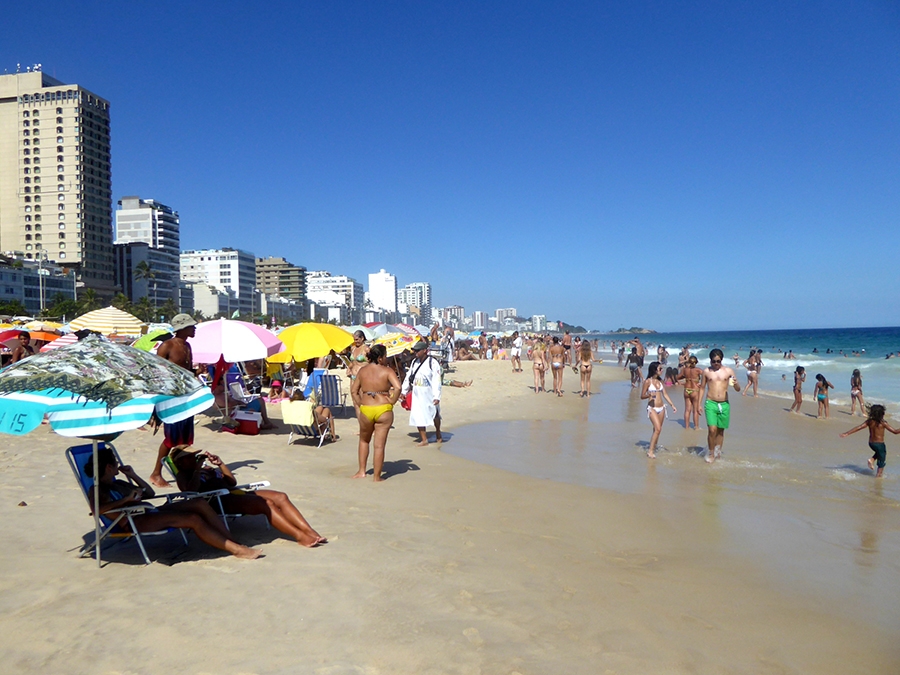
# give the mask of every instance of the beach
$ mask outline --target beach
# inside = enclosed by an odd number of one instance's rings
[[[4,671],[12,673],[480,673],[895,673],[899,671],[897,574],[900,537],[895,437],[888,436],[888,471],[880,482],[867,475],[865,433],[841,440],[837,434],[859,423],[833,406],[834,420],[789,415],[782,399],[733,399],[734,410],[722,461],[708,467],[698,454],[706,433],[682,430],[680,389],[671,394],[679,413],[670,414],[659,441],[666,448],[654,462],[643,455],[651,424],[620,367],[595,367],[591,400],[572,395],[578,378],[568,369],[563,397],[533,393],[530,361],[518,375],[506,361],[455,363],[455,379],[475,381],[469,389],[443,388],[445,444],[420,449],[399,405],[387,447],[385,483],[349,479],[356,469],[356,424],[351,411],[336,423],[340,441],[319,448],[307,441],[288,446],[286,426],[257,436],[222,435],[211,418],[198,417],[195,445],[220,455],[242,481],[268,480],[288,495],[329,544],[310,551],[266,529],[260,517],[241,517],[232,527],[239,542],[261,547],[264,559],[239,561],[190,538],[186,550],[175,533],[147,540],[152,565],[144,566],[132,542],[104,550],[105,568],[76,555],[84,537],[93,535],[93,521],[62,454],[71,443],[44,427],[23,438],[0,438],[2,500],[2,648]],[[146,478],[161,436],[134,430],[114,442],[124,460]]]

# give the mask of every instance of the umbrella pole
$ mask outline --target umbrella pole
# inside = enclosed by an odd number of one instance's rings
[[[99,508],[100,508],[99,483],[98,441],[93,439],[92,443],[93,447],[92,458],[93,466],[94,488],[94,508],[93,508],[95,524],[95,555],[99,569],[101,566],[100,540],[100,527]]]

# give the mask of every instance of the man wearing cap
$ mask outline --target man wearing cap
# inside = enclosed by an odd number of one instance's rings
[[[436,430],[436,442],[442,443],[440,405],[442,381],[442,370],[439,362],[428,354],[427,344],[420,340],[413,347],[415,357],[404,380],[401,390],[401,398],[412,389],[412,399],[409,425],[417,428],[420,435],[419,447],[428,446],[426,427],[432,423]]]
[[[157,355],[187,370],[193,374],[192,351],[187,339],[195,335],[196,321],[189,315],[181,313],[175,316],[171,322],[174,332],[174,336],[162,343],[158,348]],[[161,462],[173,447],[180,445],[192,445],[194,435],[194,422],[192,416],[174,424],[164,424],[164,438],[159,448],[155,466],[149,477],[150,482],[157,487],[169,487],[168,483],[161,475]]]

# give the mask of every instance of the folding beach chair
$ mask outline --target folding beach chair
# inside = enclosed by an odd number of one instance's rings
[[[318,397],[320,405],[333,409],[339,407],[343,410],[345,406],[345,400],[346,396],[342,390],[342,385],[339,377],[335,375],[323,375],[321,378],[320,388]]]
[[[229,384],[229,391],[231,398],[238,402],[240,405],[245,406],[249,404],[260,397],[259,395],[249,393],[245,388],[241,381],[234,381]]]
[[[252,483],[237,485],[230,489],[223,489],[204,492],[182,492],[181,495],[197,497],[205,499],[212,504],[216,504],[219,509],[214,508],[221,517],[227,530],[230,531],[229,519],[235,519],[245,514],[227,513],[221,500],[221,497],[227,495],[233,490],[241,490],[250,492],[271,486],[269,481],[259,481]],[[161,462],[162,467],[171,475],[172,480],[177,484],[177,476],[178,470],[171,457],[166,455]],[[269,529],[268,519],[266,519],[266,528]]]
[[[327,422],[321,426],[316,423],[314,415],[314,401],[292,401],[286,400],[281,402],[282,421],[290,426],[290,432],[288,440],[289,445],[293,444],[295,433],[300,437],[311,438],[318,441],[318,447],[322,446],[326,436],[330,435],[330,428]]]
[[[136,539],[146,564],[151,562],[147,554],[142,537],[166,534],[172,532],[174,528],[151,532],[138,532],[132,517],[146,512],[149,506],[138,504],[108,511],[100,515],[102,529],[99,540],[87,543],[80,549],[80,558],[90,554],[96,546],[102,546],[104,539],[117,540]],[[92,460],[93,444],[69,447],[66,451],[67,459],[89,508],[93,509],[90,498],[90,489],[94,484],[94,480],[85,473],[85,465]],[[121,466],[122,462],[115,448],[110,444],[98,443],[98,449],[109,446]],[[124,519],[130,527],[130,532],[122,531],[118,524]],[[187,546],[187,538],[182,528],[178,530]],[[181,494],[171,495],[164,495],[169,500],[174,497],[181,497]]]

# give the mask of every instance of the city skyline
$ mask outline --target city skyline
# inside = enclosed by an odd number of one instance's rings
[[[560,7],[531,3],[460,8],[420,5],[276,6],[278,20],[240,14],[232,3],[138,7],[56,3],[58,19],[88,40],[50,40],[18,12],[8,16],[7,38],[0,47],[0,69],[40,62],[50,76],[85,87],[111,103],[113,202],[129,194],[149,195],[178,209],[184,224],[183,249],[234,247],[359,279],[383,266],[404,282],[426,280],[434,286],[433,306],[500,307],[509,304],[592,329],[639,325],[660,330],[897,325],[900,311],[881,297],[899,289],[890,247],[876,245],[896,229],[898,124],[897,9],[881,2],[855,6],[826,2],[814,13],[772,2],[751,6],[575,3]],[[141,50],[128,49],[126,22],[160,35]]]

